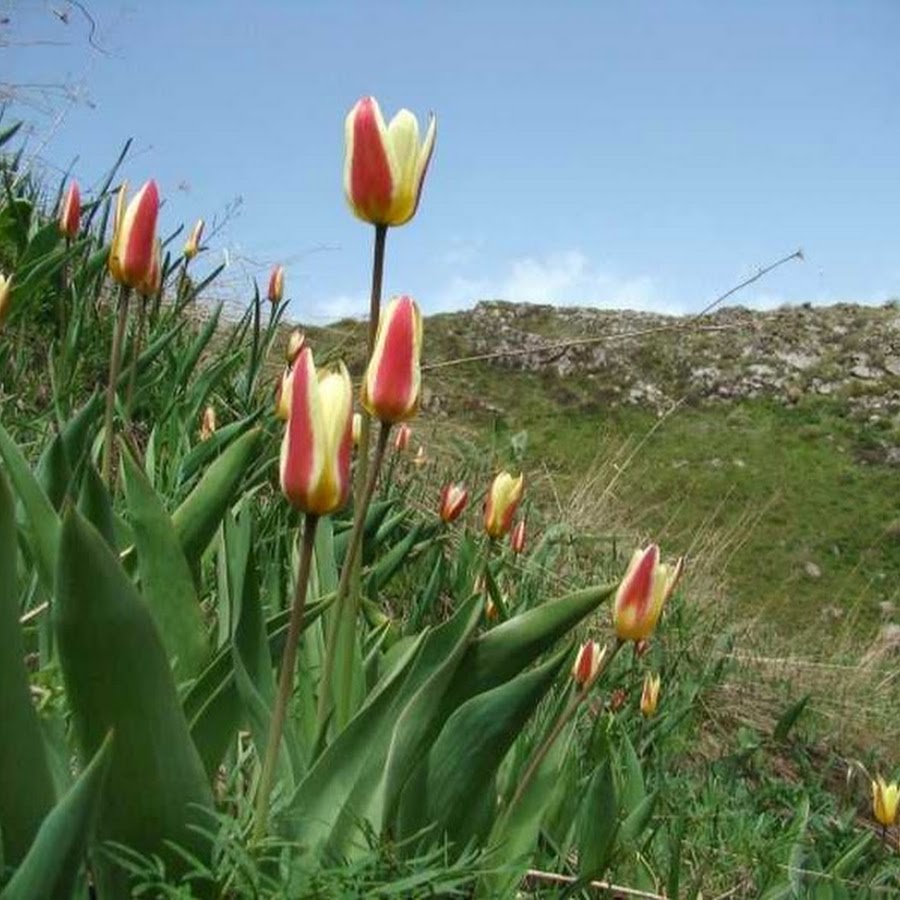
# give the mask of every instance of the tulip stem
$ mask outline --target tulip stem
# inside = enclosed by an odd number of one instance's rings
[[[128,305],[130,290],[126,285],[122,285],[119,292],[117,318],[110,355],[109,376],[107,388],[104,433],[104,447],[102,467],[102,478],[108,489],[112,490],[112,458],[114,438],[113,427],[117,386],[121,369],[122,348],[127,321]]]
[[[319,730],[323,729],[329,710],[332,679],[337,643],[343,611],[352,573],[360,552],[367,513],[385,454],[391,427],[390,423],[382,422],[370,471],[360,500],[356,505],[353,525],[336,592],[335,607],[329,626],[322,677],[319,688],[317,716]],[[342,704],[337,708],[344,709],[348,705],[346,693],[349,689],[349,675],[350,653],[345,662]],[[357,605],[354,601],[347,613],[355,620]]]
[[[306,514],[302,535],[297,537],[300,547],[300,558],[288,633],[283,654],[278,687],[258,789],[254,821],[253,837],[255,842],[262,840],[266,831],[272,785],[289,702],[293,691],[298,646],[303,624],[312,555],[319,516]]]
[[[145,326],[146,312],[148,297],[141,297],[135,329],[135,335],[133,343],[132,354],[125,404],[126,416],[129,422],[131,421],[133,402],[137,376],[138,362],[143,346],[143,337]]]
[[[504,815],[508,814],[517,806],[536,774],[542,762],[564,728],[576,713],[580,705],[587,697],[592,687],[604,673],[621,648],[624,642],[618,638],[611,651],[603,656],[597,671],[584,685],[577,689],[572,699],[545,739],[539,746],[530,759]]]

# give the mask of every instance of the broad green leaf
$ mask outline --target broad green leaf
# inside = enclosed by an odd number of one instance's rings
[[[624,816],[628,816],[646,800],[646,792],[641,763],[624,727],[622,730],[620,763],[621,767],[621,779],[619,786],[620,805]]]
[[[0,573],[4,573],[0,580],[0,724],[0,851],[7,864],[14,866],[25,856],[42,820],[54,802],[54,791],[38,717],[31,700],[20,624],[16,573],[17,547],[14,502],[5,477],[0,469]]]
[[[78,507],[81,513],[98,531],[112,550],[118,552],[116,537],[116,522],[111,499],[105,484],[93,464],[89,461],[84,469]]]
[[[209,467],[197,485],[173,514],[172,521],[190,567],[196,565],[219,526],[226,511],[230,505],[247,469],[256,455],[261,435],[260,429],[256,428],[234,441]]]
[[[209,646],[202,614],[192,576],[171,520],[157,494],[128,450],[123,445],[121,454],[123,480],[137,549],[143,599],[150,610],[179,681],[187,680],[198,673],[209,655]]]
[[[222,450],[235,439],[248,430],[260,416],[254,414],[237,422],[231,423],[220,428],[206,440],[200,442],[183,457],[179,464],[177,478],[178,485],[190,480],[194,474],[215,457],[219,455]]]
[[[426,815],[425,824],[436,823],[440,832],[462,847],[475,835],[480,824],[473,820],[472,811],[485,796],[494,801],[491,786],[500,763],[560,671],[570,653],[566,648],[544,664],[468,700],[450,716],[428,755],[424,797],[419,798]],[[489,829],[493,821],[485,823]]]
[[[208,841],[196,829],[210,826],[213,800],[200,757],[193,744],[178,698],[166,652],[147,607],[100,534],[71,507],[65,515],[60,538],[57,599],[53,611],[60,665],[82,755],[95,755],[109,729],[115,732],[115,743],[98,821],[98,839],[116,841],[144,854],[158,854],[176,877],[183,866],[170,844],[178,845],[202,860],[209,857]],[[102,896],[127,895],[127,877],[110,863],[101,863],[97,871]]]
[[[31,849],[0,896],[0,900],[36,900],[40,898],[67,900],[72,897],[78,874],[82,867],[86,850],[93,831],[102,792],[110,763],[114,735],[109,734],[70,790],[49,813],[41,825]]]
[[[20,450],[4,428],[0,425],[0,456],[5,464],[9,477],[25,511],[29,526],[28,531],[29,541],[43,586],[48,593],[53,593],[57,549],[59,538],[59,519],[50,501],[33,474]]]
[[[811,694],[807,694],[788,707],[778,720],[773,730],[773,737],[775,741],[781,742],[785,741],[790,731],[804,711],[811,698]]]
[[[608,866],[618,829],[618,799],[610,760],[608,756],[593,774],[581,805],[578,824],[579,876],[584,881],[601,878]]]

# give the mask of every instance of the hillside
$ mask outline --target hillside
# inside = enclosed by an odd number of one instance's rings
[[[549,489],[568,510],[588,499],[579,489],[590,472],[599,476],[602,508],[577,511],[593,532],[617,529],[656,537],[674,550],[713,553],[736,619],[761,613],[782,637],[807,628],[814,644],[848,633],[867,641],[878,632],[891,639],[900,564],[900,496],[896,490],[900,453],[900,310],[846,305],[754,311],[730,307],[697,320],[633,312],[483,302],[470,311],[432,316],[426,324],[426,382],[423,425],[438,442],[446,433],[446,423],[496,435],[497,454],[506,453],[506,436],[528,432],[524,465],[538,489]],[[344,321],[316,337],[322,342],[352,347],[346,337],[360,325]],[[502,353],[493,359],[468,359]]]

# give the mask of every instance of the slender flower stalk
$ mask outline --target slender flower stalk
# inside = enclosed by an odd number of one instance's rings
[[[302,536],[298,536],[300,558],[288,632],[281,667],[277,694],[258,788],[254,820],[253,838],[257,843],[265,836],[271,796],[271,790],[287,713],[288,702],[292,693],[299,641],[303,626],[312,555],[315,542],[315,535],[319,517],[310,513],[305,516]]]
[[[126,327],[129,301],[131,290],[127,285],[121,284],[119,293],[117,309],[117,317],[110,356],[104,424],[104,447],[102,463],[102,478],[107,487],[112,491],[112,458],[114,438],[113,431],[116,391],[121,369],[122,348]]]
[[[584,648],[579,652],[573,672],[573,679],[576,685],[576,690],[571,700],[554,725],[545,739],[538,747],[530,759],[507,808],[506,813],[514,809],[534,778],[542,762],[564,728],[576,713],[581,703],[585,700],[594,684],[599,680],[623,645],[623,640],[617,640],[610,651],[605,647],[599,652],[599,656],[588,665],[584,658]],[[585,668],[591,673],[582,681],[579,676],[579,671],[583,672]]]

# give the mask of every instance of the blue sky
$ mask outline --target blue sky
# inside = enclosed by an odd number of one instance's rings
[[[386,290],[413,294],[428,312],[464,307],[484,298],[691,312],[759,266],[803,246],[807,262],[789,264],[737,298],[748,305],[839,301],[879,302],[900,292],[900,64],[897,57],[900,4],[891,0],[794,0],[790,2],[707,0],[555,3],[245,2],[88,2],[103,54],[89,46],[85,20],[65,2],[0,2],[10,24],[0,27],[3,79],[16,83],[66,81],[79,89],[79,102],[55,105],[57,116],[27,107],[34,129],[28,145],[38,164],[72,171],[89,191],[129,135],[135,142],[125,172],[134,183],[156,176],[166,201],[163,231],[203,214],[209,221],[239,195],[241,209],[211,243],[207,266],[228,252],[232,264],[222,290],[246,297],[248,277],[264,279],[271,263],[284,261],[294,317],[315,321],[366,310],[372,230],[349,214],[342,195],[343,118],[359,95],[375,94],[388,116],[404,105],[424,119],[430,109],[438,115],[437,147],[418,216],[389,235]],[[68,25],[52,11],[68,10]]]

